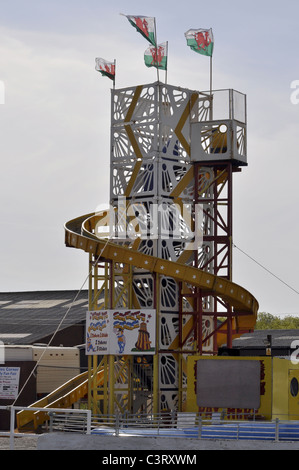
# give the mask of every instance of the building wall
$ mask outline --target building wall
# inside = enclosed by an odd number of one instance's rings
[[[85,321],[84,323],[76,324],[57,332],[55,336],[51,342],[51,346],[61,346],[67,347],[76,346],[85,343],[86,338],[85,337]],[[39,339],[39,343],[43,343],[48,344],[52,338],[52,334]]]
[[[35,365],[35,361],[8,361],[1,365],[1,367],[20,367],[20,373],[19,388],[18,393],[20,394],[15,403],[16,406],[29,406],[35,401],[36,397],[36,378],[34,374],[32,374],[23,391],[21,392],[24,385],[32,371]],[[0,430],[5,431],[10,430],[10,410],[0,410]],[[1,406],[14,404],[14,399],[8,400],[2,399],[0,402]]]

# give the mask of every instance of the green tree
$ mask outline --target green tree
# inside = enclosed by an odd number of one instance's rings
[[[255,328],[256,330],[271,329],[299,329],[299,318],[289,315],[282,318],[278,317],[266,312],[259,312],[257,318]]]
[[[279,329],[280,327],[280,318],[266,312],[260,312],[262,313],[258,313],[255,329],[259,330],[270,329]]]

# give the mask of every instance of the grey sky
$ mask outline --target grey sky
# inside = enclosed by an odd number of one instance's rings
[[[299,106],[291,103],[291,82],[299,79],[298,60],[299,28],[299,2],[290,0],[283,2],[265,0],[246,2],[229,1],[200,2],[192,0],[186,4],[169,1],[84,1],[2,0],[0,20],[0,79],[5,85],[5,104],[0,104],[1,152],[1,253],[0,291],[55,289],[79,289],[86,277],[88,268],[87,254],[64,247],[64,223],[77,216],[89,213],[109,202],[109,183],[110,81],[94,71],[94,58],[101,57],[116,61],[116,87],[123,87],[156,81],[155,71],[145,67],[142,56],[148,44],[119,13],[156,16],[158,42],[169,41],[168,84],[206,91],[209,85],[209,60],[187,49],[184,32],[191,28],[213,28],[215,43],[213,62],[213,88],[233,88],[246,94],[248,107],[248,167],[234,178],[234,243],[285,282],[299,292],[298,205],[298,126]],[[298,313],[298,294],[272,276],[238,250],[234,249],[233,280],[251,291],[259,301],[261,310],[275,314]]]

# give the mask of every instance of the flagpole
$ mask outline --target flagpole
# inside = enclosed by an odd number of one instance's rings
[[[154,16],[154,23],[155,39],[155,44],[156,58],[156,62],[157,60],[157,44],[158,44],[157,40],[156,23],[156,19]],[[159,83],[159,70],[158,63],[156,68],[157,70],[157,79]]]
[[[214,42],[212,28],[210,28],[210,29],[212,36],[212,41],[213,41],[211,54],[210,57],[210,100],[211,98],[210,107],[210,120],[213,120],[213,98],[212,94],[213,84],[213,74],[212,76],[213,66],[212,62],[213,54]]]
[[[166,62],[165,77],[165,84],[167,84],[167,77],[168,61],[168,41],[166,41]]]
[[[212,103],[212,56],[210,56],[210,95],[211,99],[210,106],[210,120],[214,119],[213,118]]]
[[[210,95],[212,95],[212,56],[210,56]]]
[[[113,86],[113,90],[115,90],[115,85],[116,71],[116,59],[114,59],[114,71]]]

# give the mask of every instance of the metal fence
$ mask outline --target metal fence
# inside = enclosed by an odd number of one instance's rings
[[[50,432],[55,430],[53,424],[55,416],[60,417],[62,424],[60,430],[64,432],[72,432],[76,431],[86,434],[91,434],[91,410],[81,409],[72,409],[52,408],[47,410],[41,407],[27,407],[29,408],[18,406],[9,405],[7,406],[0,406],[0,409],[10,411],[10,432],[1,432],[1,436],[9,436],[10,440],[10,449],[14,450],[14,441],[15,437],[30,436],[30,433],[24,433],[16,432],[15,425],[15,415],[17,411],[26,410],[35,412],[42,411],[48,411],[49,419],[46,426],[45,432]]]
[[[278,419],[271,421],[257,421],[241,420],[232,422],[220,418],[222,416],[216,416],[211,419],[203,419],[198,413],[185,413],[167,412],[156,414],[126,414],[104,415],[92,415],[90,410],[84,409],[70,409],[52,408],[47,410],[48,419],[41,432],[58,432],[92,434],[121,437],[123,436],[172,438],[189,439],[248,440],[273,441],[286,441],[290,442],[299,441],[299,421],[289,421]],[[30,436],[26,433],[15,432],[15,413],[26,408],[18,406],[0,406],[0,409],[10,410],[10,431],[0,433],[10,437],[10,449],[14,449],[14,437]],[[45,412],[45,408],[30,408],[26,410]]]
[[[146,415],[139,414],[131,415],[126,414],[122,415],[110,415],[92,416],[91,429],[91,434],[122,436],[162,437],[203,439],[244,440],[281,441],[299,441],[299,421],[286,421],[278,419],[271,421],[263,421],[235,420],[231,422],[220,417],[219,416],[213,419],[203,419],[199,414],[193,413],[170,413],[165,413]]]

